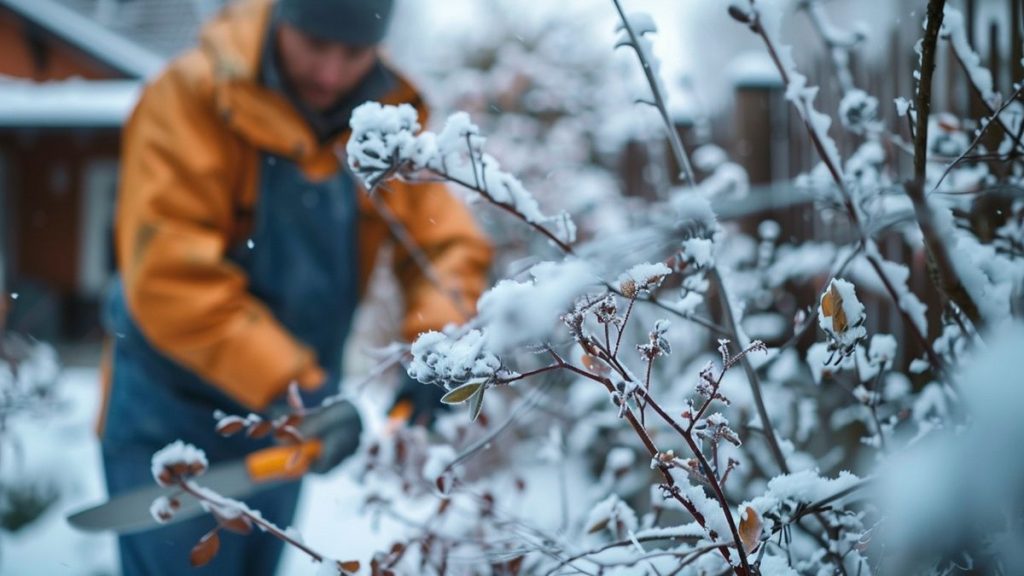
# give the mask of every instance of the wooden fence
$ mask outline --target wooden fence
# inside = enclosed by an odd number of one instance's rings
[[[782,86],[762,83],[736,85],[732,109],[710,120],[712,140],[728,149],[732,157],[747,169],[752,187],[747,206],[733,209],[732,217],[744,231],[753,232],[760,221],[771,218],[780,224],[784,239],[792,242],[821,241],[848,243],[854,235],[842,218],[827,219],[815,203],[807,200],[792,202],[783,199],[765,202],[756,197],[763,194],[792,195],[792,186],[781,185],[812,169],[820,161],[799,115],[785,98]],[[921,36],[919,19],[906,19],[889,30],[874,34],[875,41],[885,42],[882,59],[873,61],[853,55],[850,65],[855,85],[878,99],[881,122],[910,142],[907,118],[898,118],[894,98],[912,98],[914,73],[919,63],[913,47]],[[981,55],[983,63],[993,74],[994,89],[1006,98],[1013,83],[1024,81],[1024,0],[1005,0],[1010,18],[982,21],[981,0],[966,0],[950,3],[963,11],[971,45]],[[949,43],[941,40],[934,85],[933,112],[949,112],[966,121],[962,128],[970,135],[975,127],[972,122],[988,113],[953,54]],[[941,312],[941,303],[930,281],[923,253],[910,251],[896,233],[878,239],[884,257],[910,266],[911,289],[926,303],[933,339]],[[811,84],[821,87],[814,106],[836,120],[842,94],[834,66],[823,42],[812,51],[816,56],[799,66]],[[886,295],[868,293],[863,299],[869,310],[870,331],[890,333],[907,345],[901,347],[904,359],[920,356],[922,351],[906,331],[901,316]],[[622,167],[627,194],[652,197],[658,195],[641,170],[649,150],[636,145],[625,153]],[[895,184],[907,179],[912,171],[912,156],[890,147],[890,177]],[[844,158],[849,156],[864,140],[834,123],[830,132]],[[794,301],[805,304],[817,301],[807,287],[792,286]],[[690,126],[682,125],[677,127],[690,149],[701,143]],[[986,42],[981,42],[977,30],[986,30]],[[1005,54],[1002,47],[1008,44],[1011,49]]]

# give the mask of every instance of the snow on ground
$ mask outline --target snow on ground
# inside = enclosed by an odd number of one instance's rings
[[[51,416],[15,419],[10,431],[24,446],[24,459],[16,463],[10,458],[4,460],[0,475],[3,481],[36,481],[53,483],[60,491],[60,498],[42,517],[15,534],[0,533],[0,576],[114,576],[118,575],[116,541],[114,535],[81,533],[70,527],[65,519],[68,514],[103,501],[106,496],[102,473],[100,452],[94,428],[100,394],[97,371],[93,368],[73,368],[64,370],[57,392],[63,409]],[[346,560],[360,560],[366,573],[372,553],[387,548],[402,536],[406,527],[388,518],[374,519],[360,510],[368,490],[354,479],[354,465],[345,465],[327,475],[306,478],[295,526],[307,544],[330,557]],[[529,472],[521,467],[516,472],[529,478],[529,489],[521,505],[537,514],[530,518],[539,526],[556,526],[560,521],[560,508],[551,504],[550,497],[559,491],[557,468],[537,462]],[[316,575],[318,567],[300,552],[287,547],[278,574],[291,576]],[[434,497],[429,496],[415,505],[420,510],[406,510],[413,518],[436,508]],[[582,494],[584,474],[569,474],[567,481],[570,494]],[[365,398],[363,408],[383,412],[385,393]]]
[[[49,417],[15,420],[10,431],[23,444],[25,457],[21,464],[6,459],[0,472],[5,482],[13,480],[51,482],[60,490],[60,499],[40,518],[16,534],[0,533],[0,575],[7,576],[112,576],[117,574],[115,536],[80,533],[70,527],[64,518],[67,514],[101,502],[106,498],[99,445],[94,430],[100,394],[97,370],[90,368],[66,369],[57,390],[63,410]],[[385,519],[375,531],[369,518],[358,514],[365,492],[343,468],[326,476],[309,478],[301,499],[296,525],[307,543],[333,557],[362,560],[365,566],[373,552],[390,545],[398,527]],[[296,575],[317,574],[317,568],[304,555],[288,549],[278,574]]]
[[[105,488],[102,475],[100,449],[93,429],[100,395],[97,370],[88,368],[66,369],[56,392],[62,408],[56,413],[43,417],[17,418],[12,421],[9,433],[23,448],[24,459],[11,458],[8,438],[4,442],[5,455],[0,471],[3,482],[36,482],[51,483],[60,491],[60,499],[41,517],[15,534],[0,533],[0,575],[35,576],[65,575],[74,576],[95,576],[115,574],[116,547],[114,536],[86,534],[73,530],[64,519],[66,514],[105,499]]]

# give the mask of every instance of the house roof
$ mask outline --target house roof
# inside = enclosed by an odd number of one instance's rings
[[[73,45],[132,77],[147,78],[159,72],[167,61],[195,43],[202,23],[225,4],[225,0],[0,0],[0,6],[6,6]]]
[[[229,0],[0,0],[0,7],[6,7],[77,48],[125,74],[130,80],[91,80],[77,79],[39,83],[22,79],[0,77],[0,128],[120,128],[135,105],[144,81],[160,72],[166,62],[195,43],[202,23]]]
[[[137,80],[72,80],[45,82],[35,82],[0,76],[0,128],[120,128],[133,109],[141,90],[142,82]]]
[[[200,29],[205,22],[226,4],[228,0],[51,0],[62,4],[91,19],[99,24],[165,59],[171,58],[191,47],[197,42]]]
[[[8,7],[34,23],[57,35],[87,53],[133,77],[144,78],[151,76],[160,70],[166,59],[149,49],[103,26],[66,5],[56,0],[0,0],[0,5]]]

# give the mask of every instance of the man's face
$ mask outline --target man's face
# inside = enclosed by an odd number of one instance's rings
[[[277,45],[284,76],[299,98],[313,110],[323,111],[328,109],[351,91],[372,68],[377,58],[375,47],[352,46],[337,42],[324,40],[307,35],[293,25],[282,23],[278,28]]]

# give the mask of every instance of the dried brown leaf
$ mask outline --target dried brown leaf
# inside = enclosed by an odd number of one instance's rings
[[[752,553],[757,547],[759,543],[762,531],[762,522],[756,510],[748,506],[745,511],[745,516],[741,521],[739,527],[739,536],[745,551],[748,554]]]
[[[202,538],[192,549],[190,553],[190,562],[192,567],[198,568],[206,565],[215,557],[219,550],[220,543],[217,528],[205,534]]]
[[[337,564],[338,568],[345,574],[352,574],[357,573],[360,569],[360,561],[338,561]]]
[[[250,519],[242,513],[229,515],[223,513],[215,507],[211,507],[211,512],[221,527],[235,533],[243,535],[249,535],[252,531],[252,523]]]
[[[242,431],[246,425],[246,420],[238,416],[228,416],[219,420],[216,426],[216,432],[220,435],[226,437],[232,436]]]
[[[301,444],[304,440],[303,435],[296,429],[290,426],[283,426],[276,429],[274,433],[275,440],[287,444]]]
[[[843,305],[843,300],[841,294],[833,283],[827,293],[822,298],[821,303],[822,315],[832,318],[832,323],[834,331],[838,333],[845,332],[848,326],[848,322]]]
[[[247,430],[247,434],[250,438],[259,439],[266,437],[272,430],[273,426],[271,422],[264,420],[260,420],[260,421],[252,423]]]

